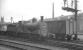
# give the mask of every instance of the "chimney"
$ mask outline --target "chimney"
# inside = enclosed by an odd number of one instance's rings
[[[18,24],[21,25],[22,25],[22,21],[19,21]]]
[[[43,20],[44,16],[41,16],[41,23]]]

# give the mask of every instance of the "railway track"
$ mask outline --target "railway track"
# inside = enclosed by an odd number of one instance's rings
[[[61,41],[57,41],[57,44],[56,41],[54,41],[54,44],[59,47],[67,48],[77,50],[83,50],[83,44],[76,43],[72,42],[67,42]]]
[[[27,50],[28,49],[27,46],[32,47],[35,45],[29,45],[31,44],[27,45],[23,44],[25,43],[19,43],[14,41],[6,40],[2,40],[4,39],[0,40],[0,44],[11,46],[17,48],[18,48],[22,50]],[[63,44],[58,42],[57,41],[55,45],[57,46],[55,47],[66,47],[70,49],[78,50],[80,50],[78,49],[83,50],[81,47],[76,48],[76,46],[74,46],[70,45],[71,46],[74,48],[69,48],[69,45],[68,45],[64,45],[64,42]],[[40,50],[46,50],[55,49],[52,47],[48,47],[44,46],[44,47],[39,46],[41,47],[36,46],[35,48],[39,49],[38,50],[42,49]],[[1,41],[2,41],[2,42],[1,43]],[[4,42],[5,42],[5,43],[4,44]]]
[[[25,40],[20,39],[17,41],[20,41],[30,43],[40,44],[53,46],[54,48],[55,46],[58,47],[67,48],[77,50],[83,50],[83,44],[80,44],[80,42],[78,43],[76,43],[76,41],[74,42],[75,41],[71,42],[64,41],[66,42],[62,41],[58,41],[50,40],[43,42],[36,42],[30,41],[23,39]],[[14,40],[14,39],[13,38],[13,40]],[[15,41],[16,41],[16,40],[15,39]],[[77,42],[78,42],[79,41],[77,41]]]
[[[8,45],[0,44],[0,50],[24,50],[24,49],[12,46]]]
[[[72,43],[76,43],[83,44],[83,41],[79,40],[75,41],[72,41]]]
[[[18,42],[16,41],[8,40],[0,39],[0,45],[3,45],[8,46],[22,50],[49,50],[49,48],[47,48],[39,46],[39,47],[32,44],[28,43],[28,45],[25,43]]]

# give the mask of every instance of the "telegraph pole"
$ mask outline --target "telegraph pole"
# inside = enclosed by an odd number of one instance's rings
[[[75,16],[76,28],[76,34],[77,32],[77,12],[79,11],[75,11]],[[75,0],[75,10],[77,10],[77,0]]]
[[[78,27],[77,18],[77,12],[79,11],[75,11],[75,26],[76,24],[75,28],[76,26],[75,30],[76,28],[75,33],[76,33],[75,36],[76,36],[75,41],[78,37],[77,38],[77,33],[78,29],[77,31]],[[74,0],[75,4],[75,10],[77,10],[77,0]]]

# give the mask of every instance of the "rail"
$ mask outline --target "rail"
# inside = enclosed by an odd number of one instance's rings
[[[80,43],[78,40],[76,44],[76,41],[75,42],[67,42],[67,41],[53,41],[53,40],[49,40],[45,42],[44,45],[43,44],[42,45],[38,43],[28,42],[27,41],[24,42],[19,40],[19,41],[16,41],[16,40],[0,39],[0,44],[4,44],[3,42],[5,42],[7,45],[10,45],[10,46],[16,46],[17,47],[23,48],[24,47],[24,50],[26,48],[27,49],[27,47],[26,46],[31,46],[32,48],[33,46],[37,48],[43,48],[43,49],[51,49],[56,47],[69,48],[69,49],[75,49],[75,50],[83,50],[83,42]],[[23,47],[20,47],[19,45],[23,46]],[[47,43],[47,45],[45,43]],[[9,44],[8,43],[9,43]],[[12,45],[11,44],[12,44]],[[14,44],[14,45],[13,44]],[[25,46],[25,47],[24,46]]]
[[[29,43],[22,42],[18,41],[20,42],[9,40],[0,39],[0,43],[1,45],[5,45],[12,46],[18,48],[25,49],[25,50],[29,48],[27,47],[31,47],[34,48],[32,47],[37,48],[43,50],[48,50],[55,49],[53,47],[41,45],[37,44]]]

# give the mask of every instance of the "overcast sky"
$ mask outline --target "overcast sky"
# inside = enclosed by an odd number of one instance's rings
[[[34,17],[38,19],[41,17],[39,16],[44,16],[46,18],[51,18],[52,16],[52,3],[54,2],[55,9],[54,13],[55,11],[55,17],[57,17],[63,15],[67,15],[72,14],[72,13],[65,11],[64,12],[61,8],[63,5],[63,0],[0,0],[1,4],[0,2],[0,12],[1,10],[0,16],[4,16],[5,20],[6,21],[10,21],[10,18],[11,16],[14,17],[14,21],[17,21],[22,20],[22,16],[23,16],[23,20],[28,20]],[[78,9],[82,10],[81,13],[83,10],[83,5],[82,7],[83,3],[82,5],[83,1],[82,0],[78,0],[79,2],[78,1],[78,6],[79,8]]]

